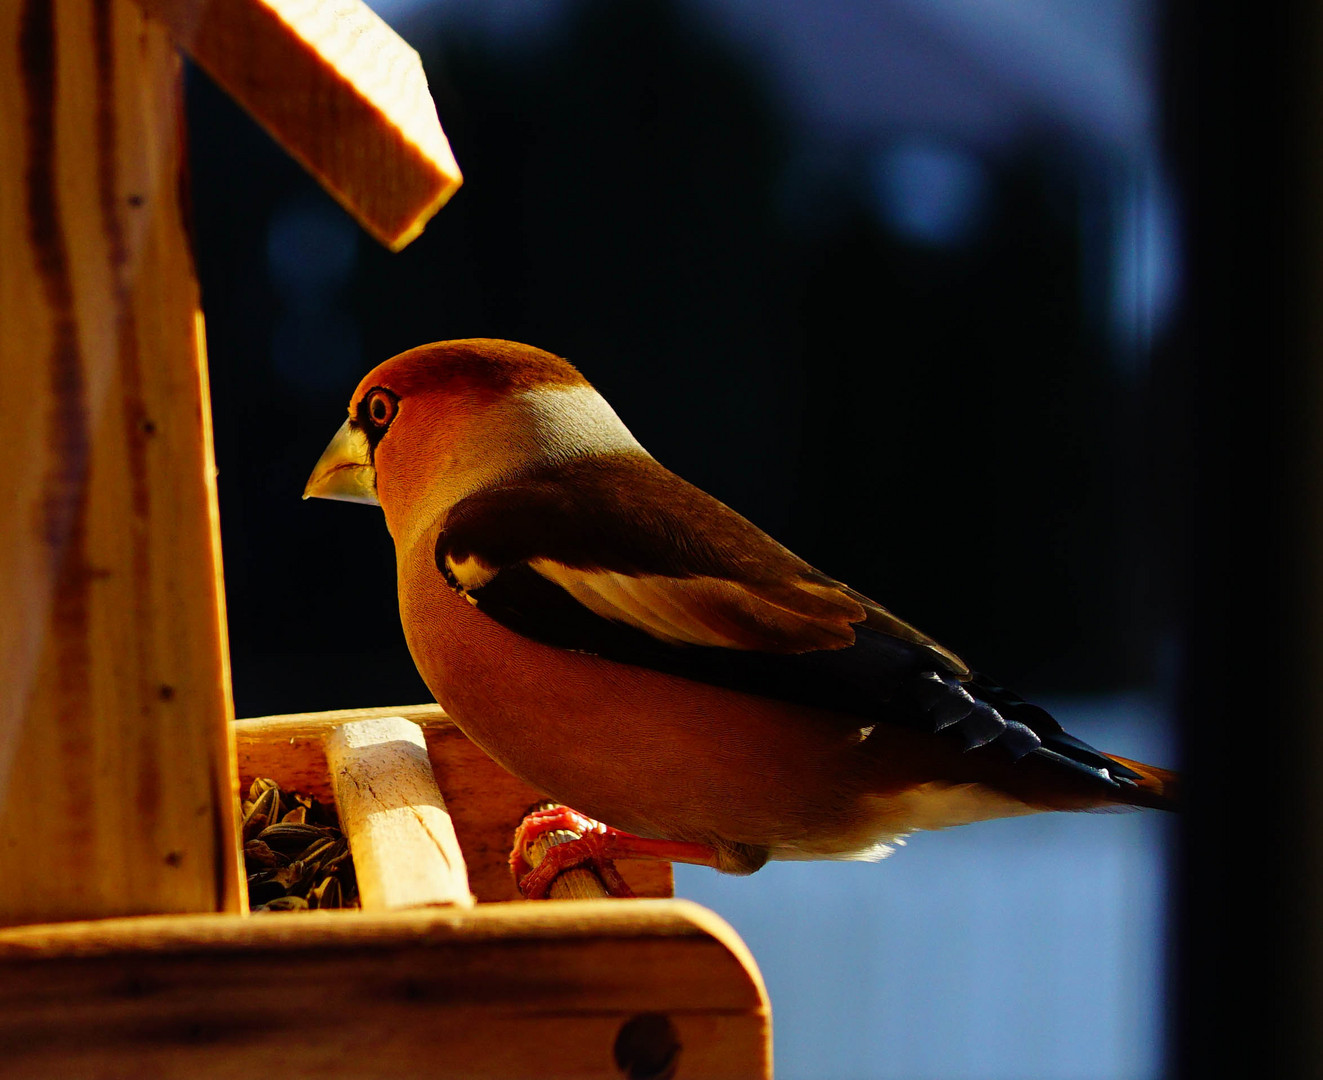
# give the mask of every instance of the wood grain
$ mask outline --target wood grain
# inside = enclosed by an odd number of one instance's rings
[[[422,728],[405,718],[391,716],[358,720],[336,726],[326,735],[325,746],[341,826],[349,841],[362,909],[379,911],[431,905],[472,904],[465,865],[451,819],[433,776]]]
[[[23,0],[0,5],[0,423],[6,440],[0,544],[0,923],[242,907],[237,838],[230,695],[203,329],[183,207],[180,60],[167,35],[127,0]]]
[[[419,56],[361,0],[138,0],[146,11],[167,25],[178,44],[294,157],[379,241],[395,251],[412,241],[460,185],[462,177],[439,122]]]
[[[758,971],[740,939],[716,915],[686,901],[519,903],[385,913],[329,912],[231,917],[166,917],[0,930],[0,1072],[15,1076],[177,1077],[392,1078],[621,1078],[614,1051],[622,1029],[640,1015],[667,1018],[679,1045],[677,1078],[770,1076],[769,1009]]]
[[[258,776],[270,776],[284,787],[330,801],[334,798],[322,739],[334,725],[354,720],[382,716],[401,716],[421,725],[427,742],[434,774],[454,824],[467,866],[470,888],[480,903],[520,899],[507,863],[514,834],[526,811],[546,798],[498,766],[461,733],[437,704],[321,712],[241,720],[235,723],[240,779],[245,786]],[[670,864],[653,862],[620,862],[618,869],[639,897],[669,897],[674,893]]]

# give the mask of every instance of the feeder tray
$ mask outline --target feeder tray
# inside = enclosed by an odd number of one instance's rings
[[[15,927],[0,931],[0,1074],[195,1077],[264,1075],[323,1078],[329,1071],[356,1077],[740,1077],[768,1075],[769,1010],[756,965],[740,940],[721,919],[696,904],[669,898],[669,864],[621,863],[621,873],[643,900],[519,901],[506,863],[511,834],[537,793],[490,761],[434,705],[274,717],[235,723],[241,783],[261,774],[326,802],[335,798],[325,740],[347,724],[390,716],[418,723],[469,869],[475,905],[376,911],[322,911],[252,915],[165,915]]]

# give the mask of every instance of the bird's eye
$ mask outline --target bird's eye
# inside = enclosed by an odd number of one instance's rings
[[[365,397],[360,412],[369,424],[384,432],[394,418],[398,409],[398,398],[391,391],[381,388],[377,388],[370,391]]]

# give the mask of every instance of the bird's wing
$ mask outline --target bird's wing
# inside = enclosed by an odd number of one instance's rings
[[[461,499],[447,514],[436,543],[436,565],[451,587],[505,627],[538,641],[721,686],[862,718],[865,724],[897,724],[952,737],[968,748],[996,745],[1017,758],[1031,754],[1110,785],[1134,787],[1138,774],[1067,735],[1050,715],[974,673],[954,654],[866,597],[815,570],[735,512],[645,457],[620,455],[562,463],[556,470],[527,475]]]
[[[729,508],[640,454],[579,459],[461,499],[447,515],[437,544],[437,568],[480,609],[504,621],[517,609],[522,633],[563,641],[566,604],[534,579],[542,578],[608,626],[631,628],[670,648],[698,647],[784,655],[845,649],[856,644],[856,626],[867,626],[929,654],[931,665],[964,678],[969,672],[959,658],[866,597],[819,572]],[[591,635],[596,642],[608,628]]]

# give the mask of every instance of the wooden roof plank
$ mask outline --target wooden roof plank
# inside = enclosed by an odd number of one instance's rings
[[[463,180],[441,127],[418,54],[360,0],[136,0],[149,15],[165,23],[177,44],[240,104],[354,216],[366,230],[391,250],[399,250],[415,238]]]

